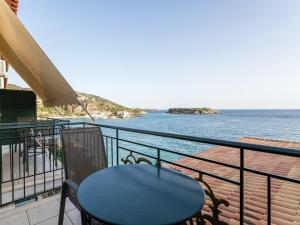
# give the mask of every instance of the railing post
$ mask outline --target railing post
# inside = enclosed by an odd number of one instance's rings
[[[268,220],[267,224],[270,225],[271,225],[271,177],[269,176],[267,176],[267,197],[268,195],[267,200],[267,204],[268,216]]]
[[[14,187],[14,148],[13,150],[14,144],[14,138],[12,138],[11,141],[10,149],[12,150],[10,150],[11,154],[11,173],[12,189],[12,200],[13,202],[15,198]]]
[[[111,142],[110,144],[111,152],[111,165],[114,166],[113,159],[114,158],[113,155],[113,140],[114,139],[110,138]]]
[[[0,205],[2,205],[2,184],[3,178],[2,173],[3,169],[2,160],[2,141],[0,141]]]
[[[160,149],[157,149],[157,166],[160,167],[161,166],[160,155]]]
[[[23,140],[25,140],[24,145],[25,143],[24,154],[24,160],[26,167],[26,171],[28,174],[29,176],[29,157],[28,159],[29,155],[28,153],[29,149],[29,143],[30,143],[29,139],[30,133],[28,129],[24,134],[25,135],[25,139]]]
[[[37,168],[36,153],[37,155],[36,147],[37,149],[36,141],[36,137],[35,133],[36,135],[36,130],[34,130],[33,133],[33,140],[34,156],[34,172],[33,170],[34,174],[34,196],[36,196],[36,173],[37,169],[36,166]]]
[[[44,183],[43,181],[44,185],[43,183],[44,193],[46,189],[46,164],[45,160],[46,148],[45,144],[46,142],[45,134],[43,133],[47,133],[43,131],[42,134],[43,141],[42,148],[43,164],[43,179]]]
[[[243,225],[244,223],[244,149],[241,148],[240,151],[240,225]]]
[[[116,156],[117,159],[117,165],[119,165],[119,131],[120,130],[116,129],[116,147],[117,153],[116,151],[117,157]]]
[[[52,156],[53,154],[52,160],[53,158],[52,163],[52,184],[54,190],[55,187],[55,171],[57,168],[57,158],[56,151],[55,134],[55,124],[53,124],[52,131]]]
[[[105,150],[107,158],[107,160],[106,161],[108,162],[106,162],[108,167],[109,167],[109,157],[108,142],[108,138],[109,137],[105,136]]]
[[[57,170],[58,162],[57,156],[56,141],[56,126],[54,121],[53,130],[53,138],[52,136],[53,140],[53,153],[55,161],[55,166]]]
[[[25,156],[26,158],[25,151],[26,151],[25,146],[26,141],[25,140],[24,134],[22,134],[22,138],[23,150],[23,194],[25,199],[26,193],[26,167],[25,163],[26,161]]]

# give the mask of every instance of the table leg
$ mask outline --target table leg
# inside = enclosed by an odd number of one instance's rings
[[[88,225],[88,220],[86,215],[82,212],[81,213],[81,219],[82,225]]]

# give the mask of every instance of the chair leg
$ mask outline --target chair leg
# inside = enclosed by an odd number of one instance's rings
[[[86,215],[85,216],[84,212],[81,211],[81,219],[82,225],[86,225],[90,224],[88,221],[88,219]]]
[[[59,220],[58,225],[63,225],[64,216],[65,206],[66,196],[67,198],[66,193],[66,191],[67,187],[65,183],[63,183],[62,187],[61,196],[60,207],[59,216]]]

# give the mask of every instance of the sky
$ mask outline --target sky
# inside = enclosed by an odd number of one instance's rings
[[[146,1],[136,0],[71,0],[20,0],[18,16],[23,23],[74,89],[75,90],[98,95],[129,107],[165,109],[171,107],[200,107],[204,106],[219,109],[263,109],[300,108],[300,1],[296,0],[223,0],[151,0]],[[27,86],[15,72],[10,69],[9,82],[23,86]]]

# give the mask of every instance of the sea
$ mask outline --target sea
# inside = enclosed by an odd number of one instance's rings
[[[251,137],[289,141],[300,141],[300,110],[273,110],[219,110],[222,114],[196,115],[170,114],[163,111],[150,112],[145,115],[128,119],[97,119],[96,123],[116,126],[171,133],[195,136],[222,140],[237,141],[244,137]],[[166,138],[161,138],[148,135],[141,135],[129,132],[120,132],[120,138],[128,140],[135,141],[153,146],[160,147],[189,154],[193,154],[200,151],[204,151],[213,145],[195,143],[186,141],[182,141]],[[143,149],[139,146],[133,145],[124,142],[119,145],[131,149],[146,152],[152,155],[156,152],[152,149]],[[108,129],[104,129],[104,133],[114,136],[115,132]],[[180,157],[177,156],[165,154],[175,160]]]

